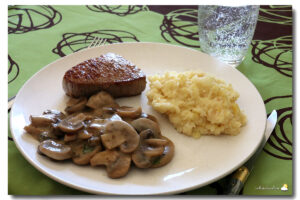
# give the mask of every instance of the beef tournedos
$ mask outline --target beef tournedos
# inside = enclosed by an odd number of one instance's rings
[[[121,97],[132,96],[140,94],[145,88],[146,84],[146,76],[140,69],[130,62],[119,55],[112,53],[108,53],[98,57],[87,60],[73,67],[66,72],[63,78],[63,88],[66,94],[73,97],[89,96],[103,90],[109,93],[114,97]]]

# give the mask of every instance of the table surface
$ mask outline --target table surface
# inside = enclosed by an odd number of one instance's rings
[[[199,50],[197,27],[197,6],[124,6],[85,6],[8,6],[8,98],[15,96],[23,84],[35,73],[43,67],[59,58],[77,51],[88,46],[84,39],[90,35],[106,38],[108,43],[133,42],[157,42],[183,46]],[[240,194],[247,195],[293,195],[293,137],[292,133],[293,77],[292,56],[293,50],[292,45],[293,41],[292,30],[293,19],[292,14],[292,6],[261,6],[255,34],[245,60],[237,68],[256,86],[264,101],[268,115],[275,108],[278,113],[278,122],[271,136],[255,164],[254,169]],[[57,195],[88,194],[63,185],[49,178],[37,170],[27,162],[18,150],[8,129],[8,194],[15,195]],[[181,195],[208,195],[221,194],[228,177],[226,177],[207,186],[183,193]]]

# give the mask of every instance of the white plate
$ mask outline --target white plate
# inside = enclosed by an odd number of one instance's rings
[[[227,175],[236,169],[248,159],[256,150],[263,136],[266,123],[266,113],[263,101],[259,93],[251,82],[241,73],[237,70],[219,62],[210,56],[191,49],[170,45],[155,43],[122,43],[118,44],[107,45],[78,52],[62,58],[46,66],[33,76],[21,89],[16,97],[11,113],[11,129],[14,140],[18,148],[25,158],[37,169],[51,178],[65,185],[87,192],[100,194],[137,195],[172,194],[198,188],[213,182]],[[93,168],[89,166],[78,166],[70,162],[56,163],[36,153],[38,142],[24,132],[23,127],[29,123],[29,115],[34,114],[40,114],[48,108],[63,110],[67,98],[62,88],[62,79],[65,71],[80,62],[107,52],[117,53],[134,63],[144,71],[146,76],[171,70],[176,71],[183,71],[197,69],[215,74],[215,76],[232,84],[234,89],[241,94],[237,102],[248,118],[248,123],[237,136],[203,136],[199,139],[194,139],[178,133],[171,125],[166,118],[154,111],[147,103],[145,92],[149,87],[140,96],[118,99],[120,105],[142,106],[143,111],[155,115],[159,120],[162,133],[173,141],[175,145],[175,156],[169,164],[160,168],[143,170],[132,167],[126,177],[119,179],[109,179],[104,168]]]

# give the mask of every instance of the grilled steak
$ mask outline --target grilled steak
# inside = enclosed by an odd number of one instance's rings
[[[121,97],[137,95],[141,93],[145,89],[146,83],[146,75],[138,68],[133,64],[122,57],[113,53],[108,53],[99,57],[98,57],[87,60],[73,67],[64,74],[63,81],[63,88],[66,94],[73,97],[85,96],[89,96],[103,90],[109,93],[115,97]]]

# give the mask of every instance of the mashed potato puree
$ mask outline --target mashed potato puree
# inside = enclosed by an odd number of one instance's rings
[[[242,126],[246,125],[246,116],[241,112],[239,107],[236,102],[239,96],[238,92],[235,91],[230,84],[225,83],[224,81],[199,71],[188,71],[183,73],[171,72],[167,72],[162,75],[156,75],[148,77],[150,84],[150,90],[147,92],[148,104],[152,106],[156,111],[167,115],[170,121],[180,133],[197,138],[198,138],[202,135],[219,135],[221,134],[236,135],[240,132]]]

